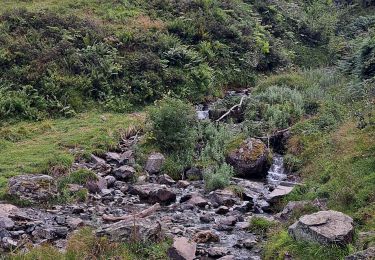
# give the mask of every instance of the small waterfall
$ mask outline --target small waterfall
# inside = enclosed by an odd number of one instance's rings
[[[209,110],[208,106],[204,105],[197,105],[196,108],[197,118],[200,120],[204,120],[209,119]]]
[[[284,165],[284,161],[283,156],[282,156],[279,154],[274,154],[273,158],[273,162],[268,172],[267,179],[269,184],[277,186],[281,182],[286,179],[287,179],[287,175],[285,171]]]

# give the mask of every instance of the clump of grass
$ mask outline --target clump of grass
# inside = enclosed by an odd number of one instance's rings
[[[249,231],[261,235],[266,235],[269,230],[276,225],[275,224],[275,223],[262,217],[252,217],[250,220],[250,222]]]

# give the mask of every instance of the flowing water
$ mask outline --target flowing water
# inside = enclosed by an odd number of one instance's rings
[[[273,157],[273,161],[271,166],[268,172],[267,179],[269,185],[275,186],[279,185],[281,182],[287,179],[287,175],[284,166],[284,159],[282,155],[278,154],[274,154]]]

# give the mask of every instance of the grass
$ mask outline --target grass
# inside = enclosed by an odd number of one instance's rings
[[[69,167],[75,158],[83,156],[87,156],[92,153],[99,154],[103,153],[108,150],[115,148],[118,143],[121,133],[125,133],[128,128],[139,127],[143,126],[144,119],[142,115],[138,114],[125,115],[121,114],[101,114],[97,112],[92,112],[81,114],[73,118],[65,119],[48,120],[40,122],[23,122],[1,128],[0,133],[0,193],[4,193],[8,178],[15,175],[34,173],[48,173],[52,169]]]
[[[167,259],[166,253],[171,243],[169,240],[162,241],[158,243],[150,243],[146,245],[135,242],[131,243],[111,243],[108,239],[95,237],[91,229],[89,228],[84,228],[70,237],[67,243],[67,247],[65,252],[60,252],[52,246],[48,245],[44,245],[39,247],[33,248],[28,253],[16,253],[8,255],[5,259],[14,260],[63,260],[67,259],[71,260],[80,259],[111,259],[134,260],[143,259],[158,260]]]
[[[249,230],[254,233],[261,235],[265,235],[271,228],[275,226],[275,223],[262,217],[253,217],[250,219],[250,223]]]

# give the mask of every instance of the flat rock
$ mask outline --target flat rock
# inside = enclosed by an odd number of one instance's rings
[[[9,219],[9,215],[13,214],[17,211],[19,211],[18,207],[15,206],[10,204],[0,204],[0,229],[2,228],[7,229],[11,229],[13,228],[15,224],[13,220],[10,217]]]
[[[188,202],[185,203],[198,207],[203,208],[207,205],[208,205],[208,201],[201,196],[196,194],[192,194],[190,199],[186,201]]]
[[[176,199],[176,194],[171,190],[163,185],[157,184],[146,184],[142,185],[135,185],[129,188],[129,192],[134,195],[138,195],[142,201],[143,200],[144,200],[150,203],[154,203],[169,204],[175,201]]]
[[[159,184],[172,185],[176,183],[169,175],[165,174],[158,176],[157,181]]]
[[[283,197],[284,196],[285,196],[292,192],[292,191],[294,187],[288,186],[278,185],[267,197],[269,198],[267,198],[269,202],[274,202]]]
[[[177,183],[177,187],[180,188],[185,188],[189,186],[191,184],[187,181],[183,180],[179,180]]]
[[[117,180],[124,181],[128,181],[132,179],[135,175],[136,171],[133,167],[126,165],[124,165],[120,167],[115,169],[113,172],[113,174]]]
[[[230,250],[228,248],[224,247],[211,247],[207,249],[207,252],[210,257],[212,257],[216,258],[224,256],[230,253]]]
[[[196,243],[192,241],[189,241],[187,238],[183,237],[175,237],[173,241],[173,243],[172,247],[168,249],[168,253],[169,259],[174,260],[192,260],[195,258],[196,248]]]
[[[326,211],[320,211],[316,213],[311,214],[302,216],[299,220],[289,227],[289,234],[297,240],[302,240],[315,242],[326,245],[327,244],[332,244],[345,245],[352,242],[354,233],[353,220],[348,216],[340,212],[330,210]]]
[[[209,194],[208,198],[220,206],[232,207],[238,200],[238,198],[232,191],[228,190],[215,190]]]
[[[55,180],[53,177],[46,175],[20,175],[11,178],[8,183],[8,192],[10,195],[18,197],[19,199],[33,203],[35,203],[47,201],[57,196],[57,189]]]

